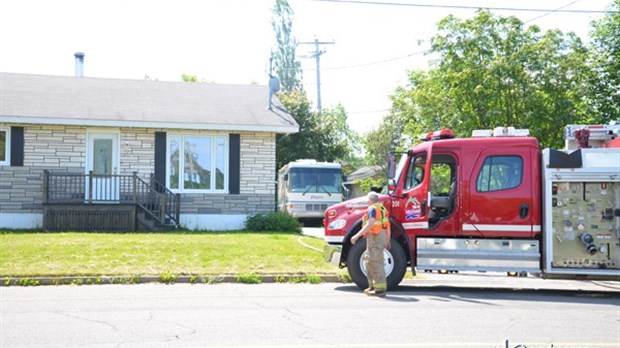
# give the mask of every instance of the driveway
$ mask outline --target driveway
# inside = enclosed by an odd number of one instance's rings
[[[322,239],[324,238],[324,229],[321,227],[303,227],[302,230],[302,234],[304,235]]]

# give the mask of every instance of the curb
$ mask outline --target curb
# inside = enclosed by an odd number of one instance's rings
[[[126,284],[212,284],[229,283],[252,284],[281,283],[308,283],[312,284],[327,283],[336,283],[354,285],[348,277],[344,275],[324,274],[320,275],[302,274],[285,274],[281,275],[265,274],[225,275],[182,275],[164,274],[160,276],[75,276],[53,277],[0,277],[0,287],[21,286],[97,285]],[[551,284],[542,287],[532,285],[524,286],[506,284],[491,286],[479,282],[467,284],[451,284],[448,279],[441,282],[422,279],[415,279],[411,281],[401,283],[398,288],[393,290],[394,293],[405,291],[437,291],[452,292],[456,291],[477,292],[499,292],[524,293],[555,293],[589,295],[614,296],[620,292],[620,284],[603,282],[592,282],[595,287],[587,288],[580,288],[555,286]]]
[[[17,286],[69,285],[93,285],[116,284],[146,284],[150,283],[173,284],[177,283],[184,284],[203,284],[236,283],[256,284],[265,283],[351,283],[345,276],[330,275],[293,274],[277,275],[264,275],[258,274],[236,275],[181,275],[166,274],[159,276],[69,276],[47,277],[26,277],[22,276],[10,277],[0,277],[0,287]]]

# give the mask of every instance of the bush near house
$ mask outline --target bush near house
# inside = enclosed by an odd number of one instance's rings
[[[256,214],[248,217],[245,222],[245,229],[248,231],[262,231],[285,232],[301,232],[302,227],[301,223],[288,213],[277,211],[279,212],[272,212],[265,214]]]

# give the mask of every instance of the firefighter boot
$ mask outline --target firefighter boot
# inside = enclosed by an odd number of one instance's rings
[[[384,297],[386,296],[386,292],[385,290],[373,289],[375,290],[371,290],[366,294],[369,296]]]
[[[370,296],[385,297],[386,295],[387,284],[382,282],[378,283],[375,283],[374,285],[374,289],[369,291],[369,292],[366,294]]]

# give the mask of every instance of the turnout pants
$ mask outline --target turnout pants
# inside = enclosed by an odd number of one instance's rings
[[[379,234],[368,233],[367,238],[367,253],[365,258],[365,262],[368,278],[369,288],[373,288],[376,290],[385,290],[387,289],[384,265],[384,252],[387,242],[386,230],[382,230]]]

